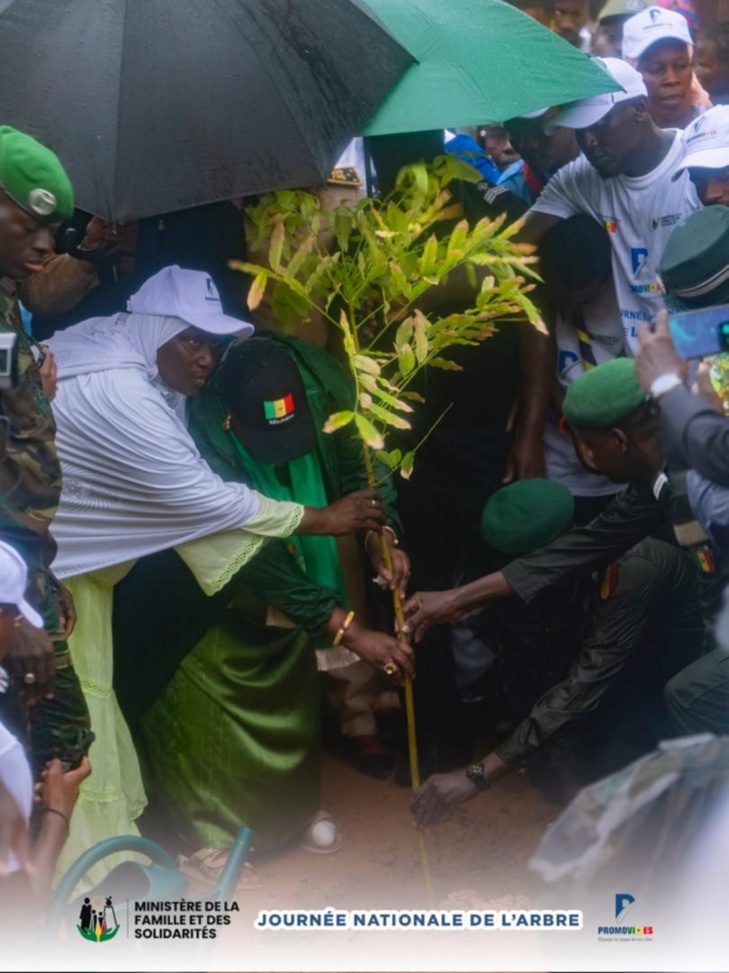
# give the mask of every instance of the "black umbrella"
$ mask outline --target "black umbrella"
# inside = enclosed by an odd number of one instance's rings
[[[56,150],[68,169],[81,208],[109,219],[121,221],[274,189],[322,182],[348,138],[357,133],[412,60],[360,0],[0,0],[0,32],[3,54],[0,64],[0,120],[32,134]]]

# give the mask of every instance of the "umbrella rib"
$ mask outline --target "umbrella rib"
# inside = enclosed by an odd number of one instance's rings
[[[117,105],[114,140],[114,172],[112,192],[112,200],[108,202],[108,212],[112,217],[118,191],[117,181],[119,176],[121,117],[124,82],[123,76],[125,63],[125,48],[127,40],[127,24],[129,12],[129,0],[124,0],[124,8],[120,57],[120,63],[118,75]]]

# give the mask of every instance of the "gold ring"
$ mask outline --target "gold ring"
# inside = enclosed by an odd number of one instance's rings
[[[383,671],[389,676],[392,676],[398,673],[399,669],[397,665],[393,662],[389,662],[383,667]]]

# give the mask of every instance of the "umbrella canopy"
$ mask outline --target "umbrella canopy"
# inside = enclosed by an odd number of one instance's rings
[[[54,149],[68,168],[80,207],[105,218],[122,221],[274,189],[319,183],[327,176],[344,143],[361,128],[413,59],[360,0],[77,0],[0,0],[2,121],[30,133]]]
[[[500,0],[366,0],[369,6],[396,37],[406,44],[416,61],[380,106],[361,134],[386,135],[497,122],[540,109],[619,89],[619,85],[598,64],[528,16]]]

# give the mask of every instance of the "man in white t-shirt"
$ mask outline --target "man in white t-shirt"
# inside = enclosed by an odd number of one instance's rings
[[[639,73],[621,60],[606,57],[602,63],[624,90],[577,101],[565,109],[551,124],[573,128],[583,155],[556,173],[528,214],[522,239],[535,243],[558,221],[583,212],[605,225],[610,237],[615,288],[626,341],[631,348],[637,347],[639,325],[650,321],[663,306],[663,288],[657,273],[662,252],[675,226],[702,205],[686,172],[672,179],[685,154],[681,131],[657,129],[648,113],[645,85]]]
[[[567,389],[584,372],[605,362],[628,354],[612,280],[611,251],[609,236],[605,229],[590,216],[578,214],[553,226],[543,237],[539,246],[540,272],[555,311],[551,329],[556,347],[556,379],[552,393],[552,405],[547,418],[544,440],[547,476],[569,488],[575,500],[574,522],[578,526],[583,526],[599,515],[615,494],[625,488],[603,476],[587,470],[579,459],[571,437],[561,426],[562,404]]]

